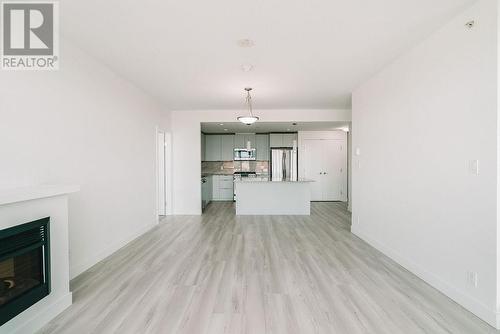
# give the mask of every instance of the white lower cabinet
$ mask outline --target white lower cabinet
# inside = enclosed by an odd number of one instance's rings
[[[214,201],[232,201],[234,192],[233,189],[233,175],[214,175],[213,178],[213,197],[212,197]]]

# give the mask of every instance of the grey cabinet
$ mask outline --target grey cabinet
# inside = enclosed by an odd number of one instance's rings
[[[234,157],[234,147],[235,149],[234,142],[234,135],[222,135],[221,138],[221,160],[224,161],[232,161]]]
[[[239,149],[244,148],[246,147],[245,140],[245,136],[242,134],[235,134],[234,139],[234,148],[238,148]]]
[[[221,135],[206,135],[205,138],[206,151],[205,156],[205,160],[208,161],[220,161],[222,160],[221,149],[221,144],[222,142]]]
[[[283,147],[283,135],[281,134],[271,134],[269,135],[270,139],[270,147]]]
[[[264,161],[268,161],[270,156],[269,135],[265,134],[257,134],[255,139],[256,143],[256,159],[259,160]]]
[[[291,134],[283,134],[283,138],[282,143],[283,143],[283,147],[293,147],[293,141],[296,140],[297,140],[297,134],[293,133]]]
[[[232,161],[234,152],[234,135],[202,135],[202,146],[203,144],[203,136],[205,143],[205,152],[202,156],[202,161]]]
[[[206,149],[205,138],[205,134],[201,133],[201,161],[205,161],[206,157],[205,158]]]
[[[245,134],[245,146],[246,148],[246,144],[249,140],[250,144],[250,148],[254,149],[255,147],[256,149],[256,135],[254,134]]]
[[[256,148],[256,135],[254,134],[236,134],[234,138],[234,148],[246,148],[247,146],[247,142],[250,141],[250,148]]]
[[[232,201],[234,192],[233,187],[233,175],[213,175],[213,185],[212,192],[214,201]]]
[[[213,200],[213,176],[202,177],[202,210],[204,210],[209,203]]]
[[[278,147],[293,147],[293,141],[298,139],[297,138],[297,134],[295,133],[291,133],[287,134],[270,134],[270,146],[271,148]]]

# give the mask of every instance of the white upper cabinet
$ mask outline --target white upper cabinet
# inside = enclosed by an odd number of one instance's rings
[[[269,159],[270,154],[269,141],[269,135],[265,134],[257,134],[255,139],[256,143],[256,159],[259,160],[264,161],[268,161]]]
[[[232,161],[234,157],[234,147],[235,149],[234,142],[235,136],[233,135],[222,135],[221,138],[221,160],[224,161]]]
[[[282,147],[293,147],[293,141],[298,139],[297,138],[297,134],[296,133],[278,134],[274,133],[276,134],[270,134],[270,146],[271,148]]]
[[[205,138],[206,150],[205,157],[206,161],[222,161],[221,148],[222,140],[221,135],[206,135]]]

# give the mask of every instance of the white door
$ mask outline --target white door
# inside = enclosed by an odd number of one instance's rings
[[[304,176],[306,179],[316,181],[311,183],[311,201],[323,201],[323,166],[323,154],[324,156],[322,140],[310,139],[303,141],[304,149]]]
[[[346,190],[344,187],[344,182],[347,178],[346,171],[347,166],[346,165],[347,159],[346,149],[343,142],[339,140],[323,140],[323,172],[322,176],[323,180],[322,182],[323,186],[323,201],[347,201]]]
[[[165,141],[166,143],[165,133],[159,132],[157,138],[157,156],[158,186],[158,215],[166,215],[166,167],[165,158],[166,160]]]

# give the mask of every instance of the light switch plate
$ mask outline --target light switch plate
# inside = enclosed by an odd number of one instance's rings
[[[469,172],[474,175],[479,175],[479,160],[470,160],[469,163]]]

